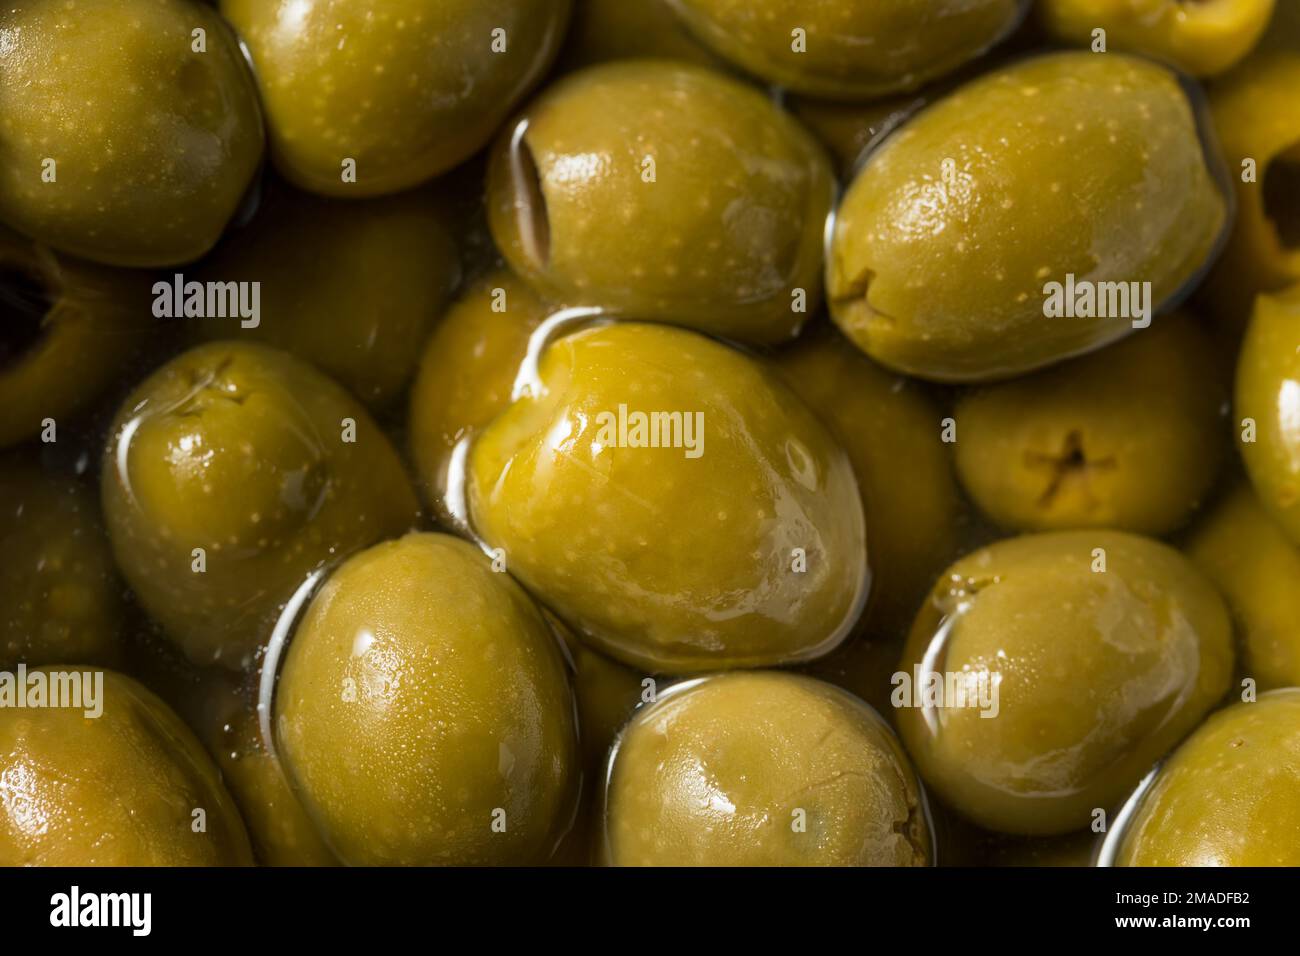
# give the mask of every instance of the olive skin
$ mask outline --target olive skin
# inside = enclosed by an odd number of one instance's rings
[[[542,351],[535,378],[509,409],[478,435],[469,449],[466,493],[472,528],[530,590],[585,641],[616,659],[647,672],[671,673],[799,662],[827,653],[843,639],[859,614],[869,585],[863,512],[849,459],[811,412],[770,372],[742,354],[693,332],[645,323],[596,324],[558,336]],[[633,422],[635,415],[678,413],[678,428],[639,431]]]
[[[486,144],[511,109],[545,72],[558,50],[570,14],[571,0],[337,0],[221,0],[220,9],[250,49],[267,118],[273,158],[280,173],[300,188],[326,195],[357,197],[380,195],[410,188],[456,166]],[[355,181],[344,181],[344,161],[355,160]]]
[[[374,542],[407,531],[417,521],[418,500],[396,452],[360,403],[335,383],[289,354],[253,343],[216,342],[187,351],[151,374],[123,403],[113,423],[103,461],[101,491],[105,520],[118,566],[145,610],[195,663],[240,669],[269,637],[281,607],[312,572]]]
[[[1300,862],[1300,802],[1295,798],[1300,786],[1300,689],[1288,688],[1261,695],[1256,702],[1241,702],[1212,716],[1172,754],[1142,798],[1118,848],[1117,866],[1239,866],[1296,867]]]
[[[847,692],[807,677],[762,671],[713,675],[674,686],[635,714],[611,752],[602,831],[604,863],[622,866],[928,866],[932,853],[927,813],[918,782],[892,732],[876,712]]]
[[[1171,313],[1113,346],[1022,378],[973,391],[960,398],[955,408],[957,469],[965,488],[981,509],[1002,527],[1026,532],[1104,527],[1160,536],[1183,527],[1215,484],[1228,450],[1226,413],[1230,390],[1219,370],[1214,342],[1193,317]]]
[[[760,92],[722,74],[688,64],[639,59],[610,63],[571,74],[548,88],[500,136],[492,154],[487,196],[490,229],[508,264],[544,297],[570,305],[592,306],[633,318],[674,323],[745,342],[778,342],[792,337],[821,301],[822,241],[835,190],[830,163],[823,150],[801,126]]]
[[[100,717],[86,717],[84,708],[50,707],[28,709],[0,708],[0,751],[4,764],[5,798],[0,803],[0,866],[199,866],[252,865],[252,856],[243,824],[215,766],[191,732],[160,699],[128,676],[104,671]],[[61,668],[39,668],[47,675],[63,672]]]
[[[728,59],[762,79],[798,92],[829,99],[870,99],[918,87],[979,56],[1014,29],[1026,8],[1021,0],[850,0],[837,3],[808,4],[805,0],[676,0],[676,8],[700,40]]]
[[[849,455],[858,482],[871,543],[874,578],[871,598],[861,627],[871,636],[902,640],[916,609],[935,577],[958,554],[957,533],[963,509],[949,446],[940,439],[945,412],[923,384],[888,372],[862,355],[833,328],[803,337],[777,357],[774,363],[794,391],[816,412]]]
[[[31,456],[12,452],[0,456],[0,553],[6,557],[0,564],[0,671],[10,671],[20,660],[32,666],[55,664],[114,664],[119,660],[124,611],[121,590],[99,513],[99,503],[93,490],[81,481],[47,474]]]
[[[1276,0],[1220,0],[1214,3],[1186,3],[1179,0],[1043,0],[1038,7],[1038,16],[1052,37],[1072,43],[1092,44],[1094,29],[1105,29],[1108,49],[1126,50],[1158,58],[1198,77],[1223,73],[1250,52],[1267,28]]]
[[[967,692],[998,688],[994,709],[947,700],[948,707],[915,698],[896,715],[900,734],[923,779],[949,804],[984,828],[1015,834],[1056,836],[1089,826],[1094,809],[1112,810],[1165,752],[1197,725],[1228,689],[1233,667],[1232,630],[1227,610],[1213,585],[1181,554],[1154,540],[1106,529],[1033,535],[998,542],[958,561],[944,573],[918,615],[898,669],[910,676],[918,669],[965,675]]]
[[[846,193],[835,220],[827,267],[827,294],[836,324],[867,354],[895,370],[937,381],[968,382],[1009,378],[1110,343],[1130,333],[1140,317],[1047,317],[1051,283],[1149,282],[1153,315],[1179,294],[1213,253],[1228,221],[1229,207],[1211,173],[1218,154],[1208,155],[1199,138],[1195,113],[1176,75],[1159,65],[1118,54],[1058,53],[1027,60],[975,79],[916,115],[874,150]]]
[[[1236,386],[1236,417],[1245,430],[1247,421],[1255,423],[1254,441],[1242,441],[1240,448],[1251,480],[1262,503],[1293,543],[1300,544],[1300,355],[1300,284],[1280,294],[1258,296],[1239,358]]]
[[[82,415],[114,382],[149,337],[151,322],[146,318],[149,287],[134,274],[98,267],[52,253],[49,249],[0,227],[0,400],[0,449],[38,436],[47,418],[53,420],[57,429]]]
[[[523,864],[543,861],[569,824],[576,800],[577,750],[574,703],[559,647],[537,608],[508,575],[495,572],[475,546],[443,534],[415,534],[365,550],[342,565],[316,595],[290,645],[275,703],[277,741],[298,791],[340,859],[352,865]]]
[[[561,68],[574,69],[615,60],[651,57],[689,62],[705,66],[718,66],[718,59],[695,39],[670,6],[670,0],[576,0],[573,21],[560,60]]]
[[[1186,546],[1186,553],[1216,585],[1225,597],[1232,612],[1241,653],[1240,674],[1253,679],[1260,690],[1300,685],[1300,548],[1287,538],[1259,503],[1250,486],[1242,482],[1196,527]]]
[[[507,270],[496,269],[469,285],[438,321],[424,349],[410,395],[409,442],[423,494],[440,515],[455,523],[446,503],[450,470],[457,447],[488,425],[510,405],[513,383],[526,355],[531,334],[556,309],[535,295],[527,285]]]
[[[246,329],[234,318],[205,318],[199,322],[199,333],[204,340],[245,337],[281,348],[313,363],[374,409],[390,407],[412,376],[419,348],[459,278],[460,264],[444,203],[438,195],[427,189],[390,197],[349,203],[286,191],[265,204],[256,221],[205,261],[200,280],[260,282],[260,322]]]
[[[213,246],[240,204],[263,156],[264,134],[255,86],[232,34],[214,10],[183,0],[34,0],[0,9],[0,31],[9,39],[0,48],[0,220],[55,249],[97,262],[136,267],[172,265],[196,260]],[[205,30],[205,52],[195,52],[192,30]]]

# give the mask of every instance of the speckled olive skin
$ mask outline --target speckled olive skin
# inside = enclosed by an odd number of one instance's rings
[[[560,60],[560,66],[574,69],[615,60],[650,57],[683,61],[706,66],[717,66],[719,61],[706,47],[696,40],[672,8],[669,0],[576,0],[573,19]]]
[[[424,349],[410,394],[409,441],[423,494],[440,514],[450,517],[445,502],[450,468],[457,445],[468,440],[509,407],[514,380],[526,355],[531,334],[556,309],[535,295],[528,286],[507,270],[496,269],[469,285],[437,323]]]
[[[742,341],[773,342],[790,338],[821,303],[822,236],[834,196],[833,174],[826,153],[794,119],[755,89],[719,73],[686,64],[637,59],[593,67],[558,81],[526,108],[519,123],[507,125],[494,148],[487,193],[490,231],[510,266],[545,296],[572,305],[598,306],[633,318],[671,322]]]
[[[221,0],[220,10],[235,27],[251,52],[269,128],[273,156],[280,171],[297,186],[322,194],[353,197],[377,195],[407,189],[461,163],[486,143],[517,101],[540,79],[559,48],[570,13],[570,0]],[[344,182],[342,165],[347,158],[356,161],[356,182]]]
[[[604,863],[624,866],[925,866],[931,859],[930,832],[919,784],[891,731],[875,712],[847,692],[812,679],[776,671],[715,675],[676,686],[639,711],[624,730],[611,755],[603,825]]]
[[[119,659],[124,609],[119,582],[100,518],[98,500],[89,484],[44,473],[34,456],[12,452],[0,456],[0,576],[0,671],[11,670],[21,660],[32,666],[70,663],[113,664]]]
[[[200,323],[200,334],[208,339],[243,338],[266,342],[308,360],[346,387],[373,409],[391,406],[413,374],[418,350],[458,280],[461,266],[442,199],[426,188],[397,196],[355,202],[325,199],[287,191],[262,208],[256,221],[204,263],[201,281],[260,281],[260,324],[254,328],[243,328],[237,318],[209,318]]]
[[[871,598],[862,626],[870,636],[902,639],[922,598],[938,573],[958,554],[957,533],[963,506],[955,477],[951,448],[940,439],[945,412],[923,384],[896,375],[871,362],[832,328],[806,336],[776,358],[776,366],[791,387],[818,414],[848,453],[858,482],[870,537],[874,580]]]
[[[289,354],[253,343],[218,342],[192,349],[159,368],[124,401],[113,423],[102,466],[102,497],[105,519],[119,568],[145,609],[196,664],[240,668],[268,638],[280,608],[312,571],[372,543],[408,530],[417,521],[418,501],[397,454],[361,404],[331,380]],[[344,442],[345,418],[355,423],[355,442]],[[204,549],[205,571],[195,572],[197,548]]]
[[[417,534],[376,546],[346,561],[315,597],[290,646],[276,700],[277,737],[286,763],[303,799],[341,859],[355,865],[524,864],[542,861],[570,823],[576,797],[577,755],[574,704],[559,647],[536,606],[507,574],[495,572],[475,546],[445,535]]]
[[[870,356],[899,371],[938,381],[982,381],[1007,378],[1110,343],[1132,332],[1132,317],[1046,317],[1047,284],[1072,276],[1091,282],[1150,282],[1154,312],[1181,290],[1212,254],[1228,219],[1228,206],[1210,172],[1191,105],[1175,74],[1159,65],[1118,54],[1062,53],[1036,57],[976,79],[916,115],[874,152],[848,190],[836,219],[827,267],[827,292],[835,322]]]
[[[800,92],[832,99],[869,99],[919,86],[977,57],[1013,30],[1026,7],[1022,0],[836,0],[811,3],[806,0],[671,0],[696,35],[720,54],[762,79]],[[801,38],[794,35],[796,28],[805,31]]]
[[[1254,312],[1239,358],[1236,385],[1236,417],[1239,422],[1254,421],[1256,428],[1255,441],[1241,441],[1240,450],[1259,499],[1293,543],[1300,544],[1300,284],[1281,294],[1257,296]]]
[[[1225,250],[1207,280],[1203,295],[1229,330],[1240,331],[1249,318],[1256,293],[1276,291],[1300,282],[1300,182],[1300,100],[1294,93],[1300,86],[1300,5],[1285,2],[1278,5],[1275,16],[1257,50],[1232,71],[1211,84],[1208,91],[1211,114],[1235,190],[1239,214]],[[1254,163],[1254,177],[1244,182],[1243,162]]]
[[[100,268],[62,256],[0,227],[0,281],[9,287],[0,292],[0,414],[0,449],[38,436],[46,418],[55,420],[56,432],[80,416],[114,382],[147,338],[152,326],[147,309],[149,285],[136,274]],[[26,290],[20,301],[19,284]]]
[[[160,266],[194,261],[213,246],[234,213],[260,164],[265,142],[255,86],[230,31],[213,10],[185,0],[30,0],[0,9],[0,121],[0,220],[50,246],[86,259],[124,266]],[[194,52],[192,30],[204,29],[206,52]]]
[[[897,716],[900,733],[923,779],[949,804],[983,827],[1009,833],[1053,835],[1089,826],[1094,808],[1113,809],[1162,755],[1198,723],[1228,689],[1234,663],[1229,615],[1214,586],[1181,554],[1154,540],[1115,531],[1096,530],[1025,536],[996,543],[956,562],[940,579],[917,618],[898,669],[911,675],[915,666],[946,673],[988,674],[988,687],[1000,675],[996,716],[985,719],[979,706],[903,707]],[[1095,549],[1104,549],[1105,571],[1097,571]]]
[[[103,673],[102,715],[95,718],[84,717],[84,708],[0,708],[0,866],[196,866],[251,865],[252,857],[244,827],[214,765],[190,731],[162,701],[131,678],[110,671]],[[202,809],[204,828],[197,833],[195,811]],[[47,674],[65,669],[41,668]]]
[[[1261,690],[1300,685],[1300,548],[1290,541],[1260,505],[1249,485],[1243,482],[1231,491],[1215,509],[1196,527],[1186,547],[1187,554],[1219,588],[1232,612],[1241,654],[1240,674],[1253,679]]]
[[[1092,45],[1094,29],[1106,30],[1107,50],[1126,50],[1158,58],[1196,76],[1210,76],[1227,70],[1250,52],[1267,28],[1276,0],[1122,0],[1042,0],[1036,8],[1040,19],[1053,38],[1082,45]]]
[[[1239,703],[1211,717],[1177,749],[1163,767],[1139,806],[1119,848],[1116,864],[1126,866],[1300,866],[1300,741],[1300,689],[1291,688],[1264,694],[1254,703]]]
[[[1112,347],[1026,377],[968,393],[955,405],[957,470],[967,491],[985,513],[1005,528],[1032,531],[1104,527],[1162,536],[1183,526],[1215,484],[1229,447],[1226,414],[1231,389],[1220,373],[1214,343],[1195,318],[1182,313],[1166,315]]]
[[[841,641],[859,614],[867,585],[867,546],[857,486],[848,457],[802,402],[765,368],[726,346],[685,330],[643,323],[612,323],[577,329],[552,341],[543,352],[533,387],[475,439],[469,451],[467,495],[472,526],[490,548],[502,550],[511,571],[582,638],[615,658],[649,672],[672,673],[803,661],[827,652]],[[678,412],[692,424],[695,458],[679,428],[680,447],[636,447],[629,422],[635,413]],[[615,426],[621,404],[629,427],[626,440]]]

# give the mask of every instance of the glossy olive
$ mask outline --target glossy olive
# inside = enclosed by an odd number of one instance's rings
[[[1109,813],[1160,757],[1198,723],[1227,690],[1234,666],[1229,615],[1213,585],[1179,553],[1151,539],[1107,530],[1027,535],[997,543],[957,561],[940,579],[917,618],[898,669],[911,680],[896,687],[899,731],[922,777],[954,808],[985,828],[1011,833],[1053,835],[1087,827],[1098,808]],[[942,682],[943,695],[922,693],[930,681]]]
[[[642,60],[610,63],[571,74],[550,87],[502,132],[494,149],[488,184],[489,221],[495,241],[512,268],[546,297],[572,305],[596,306],[634,318],[670,322],[741,340],[767,343],[790,338],[821,302],[822,237],[833,198],[833,174],[823,150],[797,122],[758,91],[719,73],[688,64]]]
[[[677,60],[715,67],[718,61],[708,49],[696,40],[672,8],[670,0],[576,0],[573,21],[560,59],[562,67],[577,68],[620,59],[648,58]]]
[[[920,788],[900,746],[880,716],[847,692],[803,676],[762,672],[712,675],[674,686],[638,712],[624,730],[611,754],[602,830],[604,862],[622,866],[866,865],[875,866],[925,866],[931,859],[929,824]]]
[[[508,575],[496,572],[475,546],[447,535],[417,534],[370,548],[343,563],[314,598],[289,647],[276,699],[276,735],[286,764],[304,802],[341,860],[354,865],[519,864],[543,861],[569,825],[576,801],[577,755],[574,703],[559,648],[538,609]]]
[[[847,456],[816,418],[773,374],[746,356],[693,332],[643,322],[587,326],[557,337],[542,352],[535,377],[510,408],[478,435],[468,452],[467,496],[472,527],[513,573],[580,636],[616,659],[648,671],[678,672],[803,661],[827,652],[843,639],[860,611],[868,579],[865,531],[857,485]]]
[[[1228,204],[1212,174],[1217,155],[1201,144],[1193,104],[1174,73],[1156,64],[1119,54],[1061,53],[1036,57],[977,78],[919,113],[876,148],[848,190],[835,221],[828,263],[827,292],[835,322],[870,356],[903,372],[940,381],[981,381],[1011,377],[1115,341],[1160,312],[1205,265],[1228,222]]]
[[[486,144],[510,110],[543,74],[560,46],[572,0],[385,0],[381,3],[350,0],[221,0],[220,10],[240,34],[251,53],[267,118],[273,157],[281,174],[304,189],[333,196],[372,196],[407,189],[457,165]]]
[[[159,266],[193,261],[213,246],[240,203],[262,159],[264,136],[256,89],[232,33],[214,10],[183,0],[32,0],[0,8],[0,143],[0,220],[51,247],[94,261],[127,266]]]
[[[142,383],[123,403],[113,424],[103,461],[102,496],[106,522],[119,568],[147,612],[196,663],[240,668],[268,638],[280,609],[311,572],[373,542],[406,531],[416,521],[418,502],[397,454],[361,405],[338,385],[291,355],[253,343],[218,342],[195,348],[171,360]]]

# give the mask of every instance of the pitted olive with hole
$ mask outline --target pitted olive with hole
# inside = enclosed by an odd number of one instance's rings
[[[0,753],[5,755],[0,804],[0,866],[204,866],[251,865],[253,860],[242,821],[213,764],[196,738],[161,700],[131,678],[109,671],[89,671],[82,667],[52,667],[27,673],[29,688],[34,679],[71,688],[73,677],[82,676],[80,706],[0,707]],[[90,709],[87,689],[96,700]]]
[[[10,452],[0,456],[0,584],[0,671],[11,671],[20,660],[31,666],[54,664],[114,664],[120,659],[125,610],[119,581],[101,521],[98,501],[92,486],[82,480],[60,477],[44,471],[33,454]]]
[[[0,226],[0,449],[37,437],[44,431],[56,440],[60,429],[80,420],[115,382],[156,330],[148,311],[149,283],[139,274],[102,268],[61,256]]]
[[[102,464],[102,497],[106,523],[119,568],[146,611],[196,664],[241,669],[269,638],[280,610],[313,571],[367,545],[410,529],[417,519],[418,502],[399,457],[362,405],[338,385],[288,353],[250,343],[218,342],[192,349],[159,368],[124,401],[113,424]]]
[[[305,804],[340,859],[352,865],[515,865],[543,862],[572,822],[579,778],[574,702],[560,649],[537,607],[507,574],[499,573],[472,544],[441,534],[414,534],[364,550],[342,565],[314,598],[289,646],[275,703],[276,734],[283,758]]]
[[[806,661],[834,649],[854,625],[868,591],[867,538],[858,489],[848,457],[809,409],[768,370],[743,354],[693,332],[652,323],[592,324],[560,335],[544,349],[529,388],[473,441],[468,453],[467,497],[472,528],[522,582],[579,636],[604,652],[643,671],[672,673]]]
[[[848,189],[834,222],[826,289],[833,317],[850,339],[877,361],[905,373],[939,381],[970,382],[1013,377],[1116,341],[1166,308],[1208,263],[1229,221],[1229,204],[1214,176],[1218,150],[1200,139],[1195,108],[1173,71],[1123,54],[1059,53],[1029,59],[974,80],[917,114],[875,150]]]
[[[1230,389],[1219,372],[1214,343],[1194,317],[1173,313],[1111,347],[1016,380],[969,392],[955,406],[957,468],[966,490],[985,513],[1002,526],[1015,530],[1042,531],[1089,527],[1107,527],[1160,536],[1182,527],[1214,486],[1230,444],[1226,418]]]
[[[1052,37],[1097,49],[1097,30],[1104,30],[1105,50],[1124,50],[1155,57],[1196,76],[1207,76],[1222,73],[1247,55],[1259,40],[1269,24],[1276,0],[1127,0],[1042,0],[1037,9],[1042,22]]]
[[[1189,557],[1217,585],[1232,611],[1241,652],[1240,673],[1253,680],[1261,690],[1300,685],[1300,547],[1293,543],[1263,509],[1249,484],[1242,482],[1195,528],[1186,548]]]
[[[236,212],[262,160],[264,136],[256,89],[230,29],[213,10],[186,0],[30,0],[0,8],[0,182],[0,220],[48,246],[82,258],[115,265],[146,267],[191,262],[210,250]]]
[[[771,83],[802,93],[830,99],[870,99],[920,86],[978,57],[1013,30],[1027,7],[1023,0],[838,0],[811,4],[803,0],[670,0],[701,41],[735,64]]]
[[[1258,498],[1293,543],[1300,545],[1300,284],[1280,294],[1258,296],[1242,349],[1237,370],[1235,412],[1241,432],[1239,446]]]
[[[619,866],[927,866],[931,861],[931,838],[924,798],[906,756],[886,724],[869,706],[841,689],[806,677],[763,671],[714,675],[673,687],[633,716],[611,753],[602,829],[604,863]]]
[[[1013,834],[1054,835],[1089,827],[1098,808],[1110,815],[1155,762],[1205,717],[1227,692],[1233,669],[1232,631],[1228,612],[1213,585],[1183,555],[1152,539],[1106,530],[1037,534],[1002,541],[960,559],[943,574],[919,613],[897,669],[911,680],[896,687],[900,734],[923,779],[953,808],[984,828]]]
[[[280,172],[298,187],[327,195],[355,197],[380,195],[410,188],[458,165],[487,143],[517,101],[542,77],[558,50],[568,22],[572,0],[385,0],[381,3],[346,0],[297,0],[287,3],[258,0],[221,0],[220,9],[249,47],[266,113],[273,157]]]
[[[205,261],[199,281],[258,283],[258,314],[252,321],[241,316],[207,317],[198,326],[203,339],[247,338],[279,347],[309,361],[341,383],[373,409],[390,407],[413,374],[418,351],[461,273],[458,252],[452,238],[446,203],[429,188],[384,198],[350,203],[304,195],[285,189],[265,202],[257,220]]]
[[[821,302],[822,241],[835,187],[828,158],[811,135],[759,91],[719,73],[688,64],[639,60],[605,64],[565,77],[547,89],[500,135],[492,157],[487,196],[491,233],[510,266],[544,296],[569,305],[597,306],[626,317],[674,323],[747,342],[778,342],[792,337]]]
[[[1288,688],[1261,695],[1256,702],[1240,702],[1212,716],[1172,754],[1138,804],[1134,817],[1124,831],[1115,862],[1121,866],[1300,866],[1300,713],[1300,689]]]

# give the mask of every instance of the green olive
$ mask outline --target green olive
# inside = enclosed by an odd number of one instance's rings
[[[1213,176],[1218,153],[1201,143],[1193,104],[1174,73],[1158,65],[1119,54],[1059,53],[1034,58],[978,78],[924,109],[874,150],[844,197],[833,227],[826,291],[835,321],[866,354],[899,371],[939,381],[981,381],[1012,377],[1115,341],[1169,306],[1211,257],[1228,221],[1228,204]]]
[[[820,303],[823,233],[833,199],[833,174],[824,151],[798,123],[758,91],[719,73],[688,64],[646,60],[609,63],[570,75],[545,90],[501,136],[494,150],[488,184],[489,221],[494,239],[512,268],[546,297],[572,305],[595,306],[633,318],[669,322],[744,341],[773,342],[790,338]]]
[[[281,607],[314,570],[365,546],[409,529],[417,518],[418,502],[397,454],[362,406],[339,386],[293,356],[261,345],[220,341],[192,349],[159,368],[124,401],[113,424],[103,461],[102,496],[106,522],[119,568],[147,612],[195,663],[241,668],[267,639]]]
[[[577,740],[572,696],[559,647],[540,612],[508,575],[495,572],[473,545],[445,535],[415,534],[368,549],[345,562],[316,594],[288,649],[275,702],[277,740],[304,802],[341,859],[353,865],[518,864],[544,860],[570,822],[576,793]]]
[[[1258,296],[1239,360],[1236,387],[1236,413],[1242,429],[1241,452],[1260,500],[1292,542],[1300,545],[1300,284],[1280,294]]]
[[[31,456],[11,452],[0,457],[0,582],[0,671],[11,670],[21,660],[30,665],[63,664],[113,664],[119,659],[124,610],[120,586],[100,518],[99,505],[93,490],[80,480],[48,475]]]
[[[1259,503],[1250,486],[1244,483],[1235,488],[1195,530],[1186,548],[1189,556],[1224,594],[1232,611],[1242,655],[1240,663],[1242,674],[1253,679],[1261,690],[1300,685],[1300,548],[1286,536]]]
[[[926,866],[931,861],[931,840],[923,795],[905,756],[885,722],[868,706],[841,689],[798,675],[762,671],[714,675],[674,686],[638,712],[624,730],[611,754],[602,831],[604,862],[621,866]]]
[[[485,145],[513,107],[546,71],[559,47],[570,14],[571,0],[295,0],[291,3],[256,0],[221,0],[220,11],[235,26],[251,53],[267,118],[273,157],[281,173],[298,187],[327,195],[370,196],[408,189],[457,165]]]
[[[52,687],[81,675],[82,706],[0,707],[0,754],[4,754],[3,784],[0,790],[0,866],[203,866],[252,864],[252,856],[241,819],[214,766],[196,738],[161,700],[132,679],[113,672],[40,668],[26,674],[29,686],[37,679]],[[87,692],[97,697],[96,707],[88,708]]]
[[[212,247],[237,209],[262,159],[264,134],[255,86],[229,28],[213,10],[186,0],[29,0],[0,8],[0,220],[53,248],[90,260],[124,266],[162,266],[193,261]]]
[[[1212,488],[1227,454],[1226,417],[1230,391],[1219,371],[1215,345],[1193,317],[1173,313],[1111,347],[1026,377],[968,393],[956,404],[956,463],[963,485],[983,511],[1005,528],[1041,531],[1091,527],[1109,527],[1153,535],[1163,535],[1182,527]]]
[[[573,20],[561,59],[562,67],[577,68],[615,60],[647,57],[684,61],[706,66],[717,65],[717,59],[701,44],[695,40],[671,7],[671,0],[577,0]]]
[[[111,385],[149,337],[151,321],[147,316],[149,285],[134,274],[100,268],[55,254],[0,227],[0,449],[37,436],[52,423],[56,441],[59,427],[83,414]]]
[[[983,827],[1007,833],[1053,835],[1087,827],[1096,809],[1111,810],[1168,749],[1198,724],[1227,690],[1234,666],[1229,614],[1213,585],[1179,553],[1156,541],[1121,532],[1097,530],[1031,535],[999,542],[959,560],[942,576],[918,616],[903,654],[895,696],[900,733],[923,778],[952,806]]]
[[[1264,694],[1256,701],[1239,703],[1212,716],[1174,752],[1139,801],[1134,816],[1124,831],[1115,862],[1123,866],[1243,866],[1296,867],[1300,860],[1300,689],[1291,688]]]
[[[829,3],[809,3],[805,0],[676,0],[676,7],[701,40],[733,62],[765,80],[804,93],[832,99],[864,99],[915,88],[981,55],[1015,28],[1027,6],[1020,0],[839,0]]]
[[[353,203],[284,192],[267,203],[254,224],[224,245],[205,262],[200,281],[259,282],[259,314],[256,327],[239,318],[205,318],[200,324],[200,335],[206,339],[249,337],[281,348],[312,362],[375,409],[391,405],[413,373],[418,350],[459,277],[460,266],[441,198],[427,190]]]
[[[804,661],[833,649],[854,624],[865,596],[868,575],[863,512],[849,459],[812,413],[766,368],[724,345],[688,331],[645,323],[595,324],[558,336],[542,352],[535,376],[506,412],[479,434],[469,449],[466,494],[472,527],[526,586],[584,639],[612,657],[644,670],[670,673]]]

